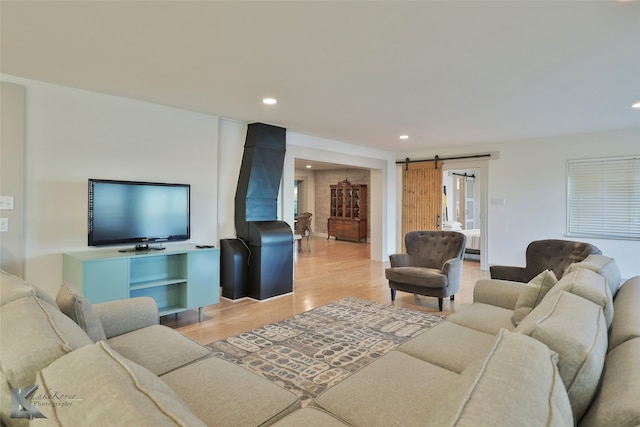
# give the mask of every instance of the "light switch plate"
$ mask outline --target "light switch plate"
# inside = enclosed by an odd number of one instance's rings
[[[14,208],[14,196],[0,196],[0,210],[13,210]]]
[[[8,232],[8,218],[0,218],[0,232]]]

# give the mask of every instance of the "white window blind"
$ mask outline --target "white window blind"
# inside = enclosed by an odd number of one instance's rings
[[[568,190],[568,217],[567,226],[568,235],[573,236],[596,237],[640,240],[640,157],[579,160],[569,160],[567,168]]]

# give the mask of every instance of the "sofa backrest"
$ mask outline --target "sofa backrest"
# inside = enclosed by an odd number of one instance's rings
[[[619,289],[614,300],[615,315],[610,328],[609,347],[609,351],[613,350],[617,346],[629,340],[636,338],[640,338],[640,276],[636,276],[626,281]]]
[[[580,423],[578,427],[603,427],[636,426],[640,425],[640,405],[638,401],[640,394],[640,338],[635,338],[621,344],[608,353],[605,362],[605,369],[599,391]]]
[[[57,308],[36,297],[24,297],[6,304],[2,308],[0,315],[0,322],[3,326],[0,332],[0,362],[2,369],[12,387],[27,387],[34,384],[36,373],[58,358],[74,350],[92,342],[86,333],[74,322],[65,315]]]
[[[0,297],[2,305],[0,312],[0,364],[1,371],[0,380],[0,418],[5,425],[24,424],[10,416],[11,389],[22,388],[34,385],[37,372],[59,358],[78,348],[93,343],[87,334],[75,323],[60,311],[53,298],[28,282],[5,272],[1,272]]]
[[[46,404],[41,410],[51,423],[59,425],[103,425],[107,419],[111,425],[160,426],[204,426],[188,406],[165,382],[145,368],[130,361],[116,352],[106,342],[102,341],[84,347],[58,359],[38,373],[36,384],[39,388],[37,392],[46,399],[51,396],[62,395],[71,395],[78,400],[68,400],[68,406],[54,411]]]
[[[582,297],[565,291],[557,292],[551,296],[551,290],[539,305],[527,316],[523,319],[514,331],[537,339],[559,355],[558,362],[559,373],[567,390],[576,421],[580,420],[594,396],[602,374],[607,347],[607,328],[603,313],[602,307]]]
[[[26,297],[35,296],[47,302],[55,307],[56,305],[55,300],[49,295],[33,284],[0,269],[0,306],[20,298]]]
[[[615,296],[622,282],[620,271],[614,259],[600,254],[591,254],[582,261],[571,265],[566,270],[565,274],[579,268],[585,268],[596,272],[604,278],[613,296]]]
[[[610,326],[614,316],[613,298],[609,288],[604,277],[589,269],[583,268],[577,268],[566,274],[550,289],[545,297],[553,297],[559,293],[565,291],[582,297],[602,307],[604,316],[608,327]]]
[[[406,234],[405,239],[405,243],[411,266],[441,269],[446,261],[452,259],[462,259],[464,254],[466,238],[464,234],[452,231],[413,231]]]

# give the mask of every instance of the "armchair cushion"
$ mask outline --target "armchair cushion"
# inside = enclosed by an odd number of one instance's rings
[[[441,288],[447,286],[447,276],[443,274],[440,270],[432,268],[418,267],[396,267],[386,270],[386,279],[415,286],[423,286],[433,288]]]
[[[61,311],[79,325],[89,336],[95,342],[106,339],[103,327],[92,306],[88,300],[81,294],[70,287],[68,283],[64,282],[61,286],[56,297],[56,302]]]

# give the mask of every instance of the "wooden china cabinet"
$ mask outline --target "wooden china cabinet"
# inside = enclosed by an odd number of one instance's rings
[[[364,241],[366,242],[367,236],[367,185],[352,185],[349,181],[345,180],[337,184],[330,186],[330,197],[331,201],[330,216],[328,219],[328,240],[332,235],[337,239]]]

